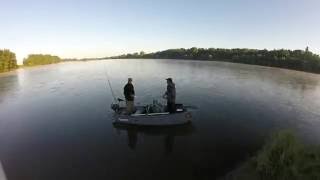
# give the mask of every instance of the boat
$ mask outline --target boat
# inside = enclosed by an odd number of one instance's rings
[[[131,115],[127,114],[125,106],[121,106],[122,99],[118,99],[118,103],[111,104],[111,109],[115,112],[113,124],[133,125],[142,126],[170,126],[181,125],[189,123],[192,121],[192,113],[185,107],[181,104],[176,104],[176,113],[169,113],[166,106],[159,103],[155,100],[150,104],[139,106],[135,106],[135,111]]]

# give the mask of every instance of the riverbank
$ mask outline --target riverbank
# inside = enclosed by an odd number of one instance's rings
[[[18,65],[17,62],[15,53],[14,53],[7,49],[0,49],[0,73],[9,72],[13,71],[19,68],[31,67],[44,65],[55,64],[62,62],[62,60],[60,57],[52,55],[46,54],[32,54],[28,55],[28,57],[23,60],[23,65]]]
[[[15,69],[9,70],[11,71],[0,72],[0,74],[5,73],[11,72],[20,69],[41,67],[44,66],[53,65],[63,63],[76,63],[93,61],[110,60],[124,60],[124,59],[120,59],[100,58],[101,59],[79,60],[63,60],[60,62],[52,64],[33,65],[32,66],[28,65],[29,66],[23,65],[17,65],[19,66]],[[293,69],[284,68],[272,66],[266,66],[254,64],[250,64],[234,62],[229,61],[225,59],[215,60],[201,60],[187,59],[183,59],[184,62],[185,61],[192,61],[213,62],[220,62],[231,63],[247,65],[251,65],[259,67],[275,68],[279,68],[279,69],[295,71],[300,72],[311,73],[316,74],[320,74],[320,73],[304,71]],[[170,60],[181,61],[182,59],[155,59],[158,60]],[[132,60],[137,59],[137,60],[142,59],[146,59],[144,58],[132,58]],[[128,58],[124,58],[126,59],[130,59]],[[147,58],[146,60],[148,60]]]
[[[257,154],[242,165],[219,180],[256,180],[265,179],[288,180],[313,179],[320,179],[320,150],[318,147],[305,145],[296,137],[292,131],[284,130],[272,135],[265,145]]]
[[[20,69],[30,69],[39,67],[43,67],[53,65],[59,64],[60,63],[56,63],[52,64],[47,64],[37,65],[29,66],[21,65],[17,65],[17,68],[9,70],[10,71],[0,72],[0,74],[2,74],[11,73]],[[66,63],[64,62],[59,62],[62,63]]]
[[[232,49],[210,48],[200,48],[192,47],[194,48],[186,49],[182,48],[178,49],[170,49],[166,50],[147,54],[143,52],[110,57],[105,57],[111,59],[174,59],[189,60],[193,60],[218,61],[257,65],[272,67],[276,67],[315,73],[320,73],[320,56],[311,52],[308,47],[304,50],[289,50],[285,49],[271,50],[262,49],[264,50],[254,49]]]
[[[29,66],[28,64],[28,66],[24,65],[20,65],[19,64],[18,69],[28,69],[32,68],[41,67],[47,66],[54,65],[62,63],[63,63],[65,62],[61,62],[57,63],[49,64],[33,65]]]

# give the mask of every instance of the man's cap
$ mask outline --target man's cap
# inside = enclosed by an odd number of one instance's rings
[[[172,82],[172,78],[168,78],[165,80],[170,81]]]
[[[128,78],[128,81],[132,81],[132,78]]]

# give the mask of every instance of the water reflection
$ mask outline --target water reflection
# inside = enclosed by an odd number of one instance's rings
[[[195,127],[192,123],[188,123],[188,124],[176,126],[168,127],[141,127],[137,126],[119,125],[113,125],[114,127],[118,132],[118,134],[121,134],[122,132],[126,132],[127,136],[127,143],[129,148],[133,150],[135,150],[138,140],[139,135],[154,136],[159,136],[163,137],[163,142],[164,152],[166,155],[170,154],[173,150],[174,147],[175,137],[180,136],[188,136],[192,135],[195,131]]]
[[[14,94],[17,90],[19,86],[19,80],[17,75],[15,74],[8,74],[4,75],[1,75],[0,78],[0,103],[5,102],[6,102],[6,98],[11,97],[9,96],[14,96]]]

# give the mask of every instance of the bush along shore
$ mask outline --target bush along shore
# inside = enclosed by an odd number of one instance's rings
[[[154,59],[174,59],[197,60],[201,60],[220,61],[258,65],[284,68],[309,72],[316,73],[320,73],[320,59],[319,55],[315,54],[310,51],[308,47],[304,50],[289,50],[283,49],[277,50],[273,50],[241,49],[232,49],[210,48],[206,49],[193,47],[194,48],[186,49],[182,48],[178,49],[171,49],[163,51],[152,53],[145,53],[143,52],[110,57],[106,58],[113,59],[133,59],[137,58]]]
[[[2,50],[0,48],[0,73],[3,72],[7,72],[18,68],[17,64],[16,57],[15,53],[11,52],[11,51],[6,49]]]
[[[292,180],[316,180],[320,179],[320,148],[318,147],[303,144],[294,134],[293,131],[283,130],[272,135],[263,148],[253,157],[246,162],[241,166],[235,170],[231,172],[220,180]]]
[[[17,62],[15,53],[14,53],[9,50],[5,49],[1,50],[0,48],[0,73],[5,72],[11,71],[16,69],[20,67],[33,66],[50,64],[59,63],[63,61],[57,56],[50,55],[36,54],[32,54],[23,60],[23,65],[17,65]]]
[[[58,63],[62,61],[58,56],[47,55],[39,54],[32,54],[27,57],[27,58],[23,60],[23,65],[26,66],[33,66],[42,65]]]

